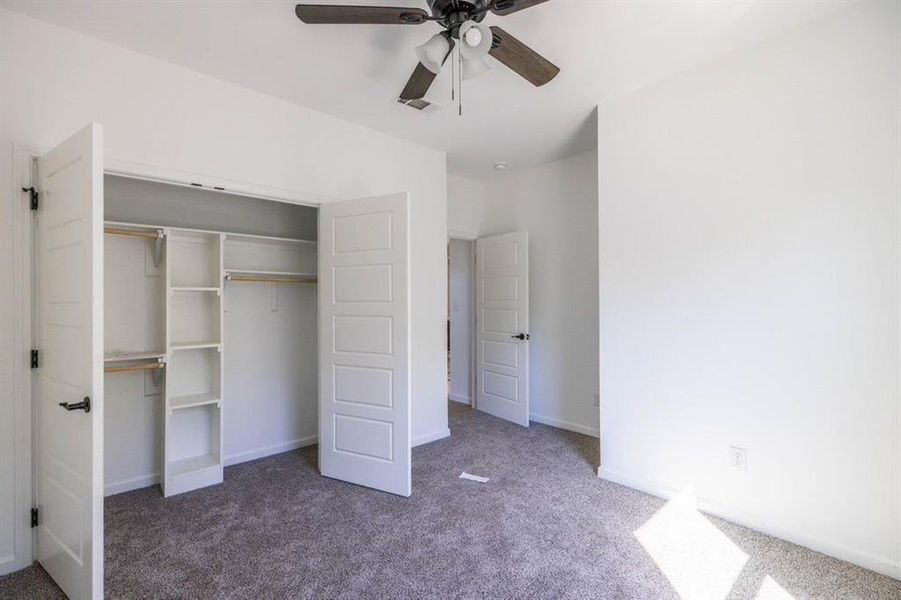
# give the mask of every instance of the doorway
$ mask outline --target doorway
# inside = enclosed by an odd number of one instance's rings
[[[448,242],[448,278],[447,343],[448,379],[448,399],[460,403],[473,406],[474,372],[473,368],[475,319],[474,306],[475,294],[474,263],[474,241],[450,238]]]
[[[448,320],[447,324],[448,356],[448,398],[525,427],[529,427],[529,237],[525,230],[470,240],[450,239],[448,243]]]

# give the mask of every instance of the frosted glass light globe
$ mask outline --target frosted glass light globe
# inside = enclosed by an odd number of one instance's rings
[[[465,32],[464,37],[466,42],[469,46],[474,48],[480,46],[482,39],[482,32],[476,27],[472,27]]]

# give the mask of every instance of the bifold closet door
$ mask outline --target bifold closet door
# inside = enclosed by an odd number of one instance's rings
[[[37,560],[71,599],[103,598],[103,264],[103,175],[101,126],[93,123],[38,160],[40,205],[36,215],[36,294],[37,347],[40,351],[35,390],[38,524],[37,537]]]
[[[321,473],[326,476],[405,496],[411,494],[410,319],[410,294],[408,194],[401,193],[379,197],[323,204],[319,212],[319,291],[320,337],[319,463]]]

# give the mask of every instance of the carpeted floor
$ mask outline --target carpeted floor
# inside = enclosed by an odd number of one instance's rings
[[[106,595],[112,598],[712,598],[831,598],[901,599],[901,583],[799,547],[596,478],[598,440],[537,424],[526,430],[451,402],[451,438],[414,449],[413,497],[406,499],[319,477],[314,447],[228,468],[225,484],[164,500],[155,486],[106,499]],[[39,566],[0,579],[0,598],[54,598],[62,595]],[[462,470],[492,478],[486,485],[457,478]]]

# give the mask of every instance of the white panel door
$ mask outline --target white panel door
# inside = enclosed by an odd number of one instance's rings
[[[38,160],[40,204],[36,217],[36,299],[37,343],[40,353],[35,385],[38,526],[37,555],[40,563],[71,599],[102,598],[103,590],[103,228],[102,218],[103,196],[102,127],[93,123]]]
[[[528,232],[515,232],[496,236],[478,239],[476,245],[476,354],[477,376],[476,408],[492,415],[529,427],[529,385]]]
[[[322,475],[405,496],[411,495],[410,334],[408,196],[402,193],[373,198],[324,204],[319,211],[320,400],[319,405],[319,464]]]

